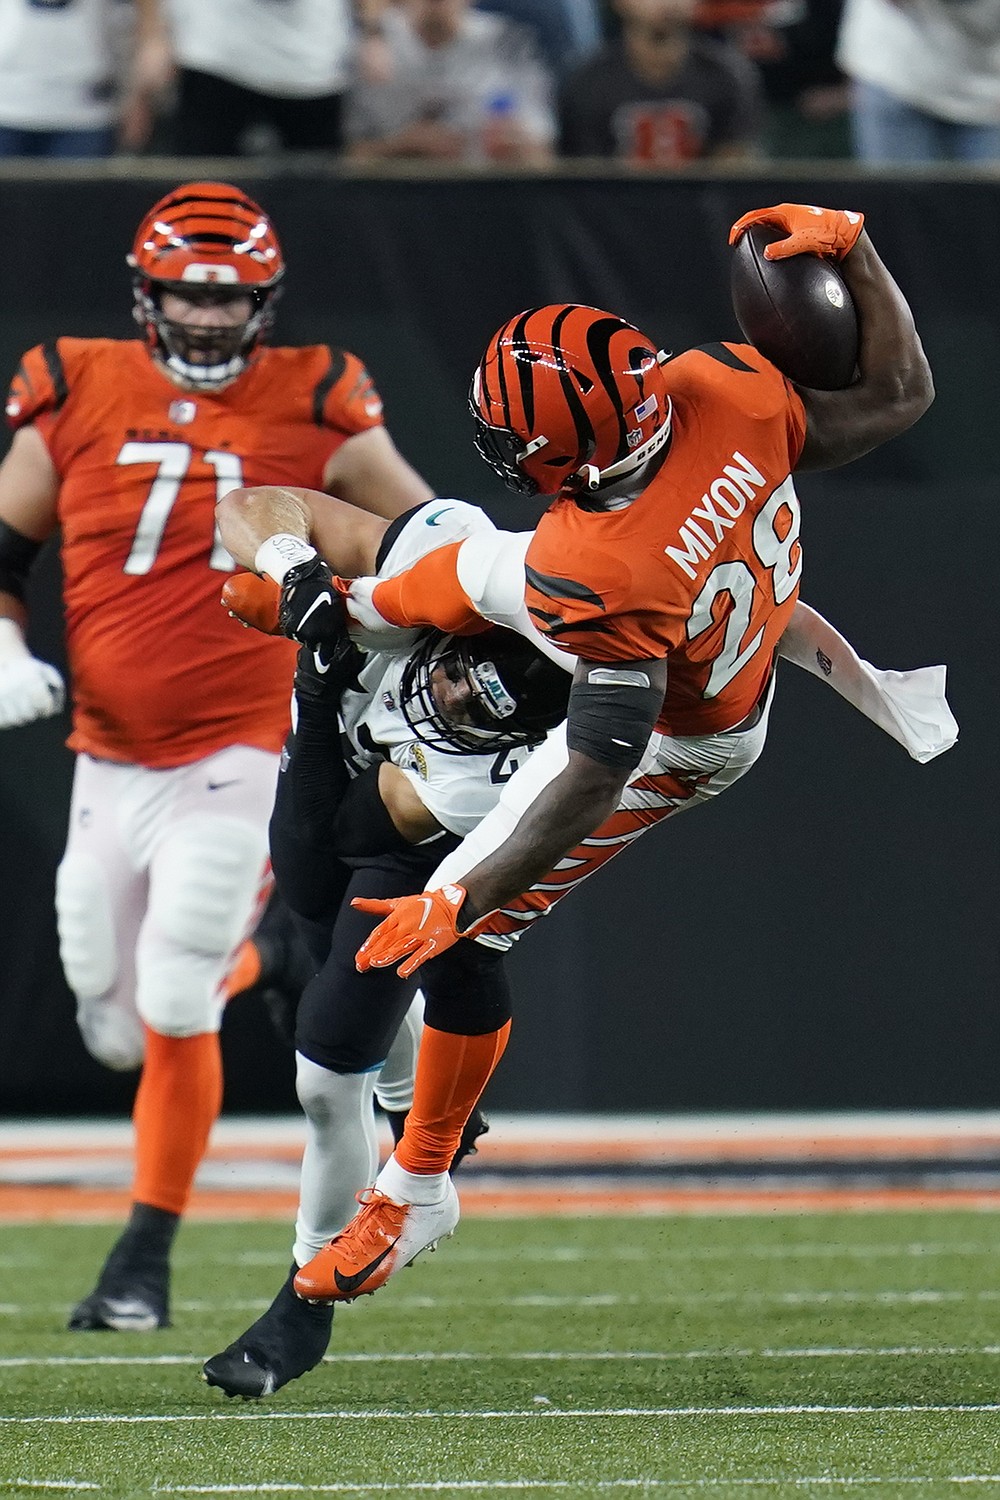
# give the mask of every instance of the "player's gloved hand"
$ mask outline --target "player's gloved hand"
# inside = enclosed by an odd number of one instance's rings
[[[24,642],[20,629],[14,620],[0,619],[0,728],[16,727],[56,715],[62,710],[65,699],[65,686],[61,674],[55,667],[32,656]]]
[[[304,644],[332,643],[345,635],[347,628],[347,616],[344,604],[345,585],[342,580],[335,578],[327,564],[318,555],[291,568],[284,575],[278,612],[278,624],[282,633]]]
[[[864,215],[858,212],[836,210],[801,204],[783,203],[771,207],[751,211],[736,221],[729,233],[729,244],[733,245],[752,224],[768,224],[785,230],[787,237],[765,246],[764,257],[771,261],[805,253],[813,253],[842,260],[854,246],[864,227]]]
[[[425,962],[454,945],[460,938],[473,936],[478,927],[475,922],[460,930],[458,925],[467,894],[463,885],[452,883],[435,890],[426,890],[420,894],[382,900],[355,897],[351,904],[357,909],[385,917],[357,952],[356,965],[359,972],[390,966],[402,958],[397,970],[400,977],[407,978]]]
[[[361,690],[356,678],[365,664],[365,657],[345,632],[336,642],[302,646],[298,654],[294,682],[294,691],[299,704],[323,706],[335,714],[339,711],[340,697],[345,688],[354,686]]]
[[[221,603],[231,616],[244,626],[271,635],[280,634],[278,619],[280,592],[278,585],[268,578],[262,578],[253,573],[238,573],[227,579],[222,590]]]

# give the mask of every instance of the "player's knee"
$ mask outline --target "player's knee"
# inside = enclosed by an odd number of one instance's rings
[[[154,950],[141,952],[136,985],[136,1008],[141,1019],[153,1030],[165,1036],[181,1038],[218,1030],[224,1002],[220,993],[220,984],[224,971],[224,962],[216,956],[194,954],[189,951],[159,944]]]
[[[144,1050],[144,1032],[129,995],[119,993],[120,968],[111,896],[103,867],[93,856],[75,850],[66,855],[58,868],[56,880],[56,909],[61,961],[66,979],[77,1000],[77,1025],[86,1049],[101,1064],[116,1071],[132,1071],[141,1066]]]
[[[245,932],[258,892],[267,851],[265,830],[235,819],[209,818],[188,824],[182,836],[176,835],[157,860],[154,870],[150,904],[150,917],[168,942],[201,955],[225,957],[233,950]]]
[[[374,1078],[372,1073],[342,1073],[323,1067],[298,1052],[296,1058],[296,1091],[298,1099],[310,1123],[316,1128],[323,1131],[345,1128],[358,1117],[362,1109],[370,1112]]]
[[[458,943],[428,962],[421,970],[422,987],[425,997],[425,1022],[431,1028],[470,1036],[479,1035],[501,1028],[512,1017],[511,996],[500,952],[476,943]]]
[[[145,1048],[145,1033],[140,1019],[132,1008],[125,1009],[112,1003],[109,997],[92,997],[78,1000],[76,1016],[78,1029],[87,1051],[94,1059],[113,1071],[130,1072],[142,1067]]]

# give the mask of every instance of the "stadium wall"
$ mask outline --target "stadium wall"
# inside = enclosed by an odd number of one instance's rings
[[[473,451],[465,398],[470,373],[493,329],[518,308],[554,299],[611,306],[672,349],[739,335],[728,299],[727,226],[749,207],[788,199],[864,209],[873,238],[909,298],[936,374],[937,403],[914,431],[839,474],[803,477],[804,595],[880,667],[948,663],[950,700],[962,728],[957,748],[923,767],[816,681],[786,665],[781,673],[766,754],[752,774],[721,801],[650,835],[569,901],[510,961],[517,1008],[514,1039],[488,1097],[498,1110],[675,1110],[995,1107],[1000,1104],[997,919],[997,613],[992,572],[999,558],[996,352],[1000,327],[995,265],[1000,199],[995,179],[835,176],[631,178],[623,175],[363,179],[294,169],[281,176],[237,176],[275,217],[290,267],[277,335],[283,342],[336,342],[362,354],[382,391],[395,440],[442,494],[477,499],[508,526],[529,526],[537,512],[501,491]],[[135,1080],[107,1074],[82,1052],[59,967],[50,897],[62,846],[72,767],[60,721],[0,736],[0,975],[0,1114],[118,1113],[129,1104]],[[58,335],[131,335],[125,252],[144,209],[191,168],[156,162],[133,173],[83,168],[41,178],[9,169],[0,178],[4,263],[0,366],[10,373],[25,348]],[[275,1058],[262,1013],[238,1001],[225,1024],[228,1108],[267,1111],[294,1107],[290,1058]],[[49,549],[32,582],[32,644],[38,655],[61,661],[57,562]]]

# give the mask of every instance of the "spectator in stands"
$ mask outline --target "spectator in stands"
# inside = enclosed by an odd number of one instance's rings
[[[696,159],[745,157],[751,154],[761,125],[761,91],[756,69],[732,44],[707,37],[691,27],[696,0],[612,0],[621,21],[621,34],[565,79],[560,94],[561,150],[568,156],[612,157],[649,166],[672,166]]]
[[[556,131],[552,76],[542,62],[528,30],[500,16],[471,8],[470,0],[405,0],[386,9],[380,24],[391,65],[383,82],[360,79],[351,92],[346,122],[351,154],[357,159],[414,158],[441,161],[501,161],[514,164],[541,164],[549,159]]]
[[[545,61],[554,74],[561,75],[579,63],[599,46],[603,33],[602,9],[597,0],[478,0],[479,9],[495,12],[532,27]]]
[[[854,154],[865,162],[943,161],[988,162],[1000,160],[1000,0],[846,0],[837,53],[838,64],[853,82],[851,120]]]
[[[380,3],[370,13],[367,0],[347,0],[255,0],[170,0],[172,59],[176,66],[177,87],[172,146],[179,155],[238,155],[268,149],[338,151],[342,144],[343,101],[354,64],[359,32],[377,24]]]
[[[134,10],[125,0],[80,0],[75,4],[28,4],[23,0],[5,0],[0,6],[0,157],[87,158],[111,156],[119,143],[133,151],[145,143],[152,125],[153,101],[169,79],[163,68],[163,29],[158,0],[135,0]]]
[[[767,157],[842,159],[851,155],[848,124],[849,86],[834,59],[843,0],[808,0],[808,5],[784,4],[762,6],[760,15],[738,29],[734,36],[743,52],[758,66],[766,103],[763,143]],[[703,3],[698,13],[699,20],[707,8]]]

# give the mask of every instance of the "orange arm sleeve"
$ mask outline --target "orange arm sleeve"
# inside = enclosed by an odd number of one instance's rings
[[[409,569],[376,585],[371,598],[375,608],[390,623],[402,627],[431,626],[450,634],[471,635],[490,629],[489,623],[478,614],[458,580],[457,557],[461,542],[455,542],[438,548],[422,557]]]

